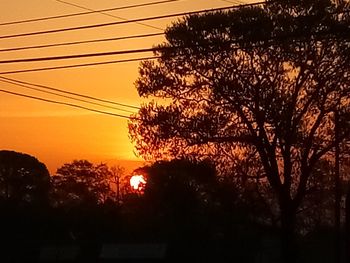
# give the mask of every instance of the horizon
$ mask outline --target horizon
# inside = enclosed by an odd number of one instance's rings
[[[86,160],[95,164],[103,163],[108,165],[110,167],[115,166],[119,166],[125,169],[125,173],[128,174],[132,173],[134,170],[147,164],[147,162],[141,159],[137,159],[131,160],[133,159],[111,158],[106,158],[90,157],[78,156],[75,158],[61,160],[61,159],[57,160],[43,156],[38,156],[32,153],[18,150],[14,149],[0,149],[0,151],[11,151],[24,154],[27,154],[34,157],[38,159],[38,161],[44,164],[47,168],[50,174],[50,175],[54,175],[57,169],[67,163],[70,163],[75,160]]]

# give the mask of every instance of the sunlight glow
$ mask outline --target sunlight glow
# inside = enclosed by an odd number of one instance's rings
[[[144,175],[133,175],[130,179],[130,183],[131,187],[135,190],[139,190],[143,188],[143,187],[146,183],[146,181],[144,177],[142,176]]]

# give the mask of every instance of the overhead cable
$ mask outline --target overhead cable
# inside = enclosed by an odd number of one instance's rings
[[[92,43],[106,42],[123,40],[130,39],[144,38],[158,36],[164,35],[164,31],[163,33],[154,33],[135,35],[125,36],[110,38],[95,39],[89,40],[76,41],[59,43],[41,45],[27,46],[10,48],[0,49],[0,52],[4,52],[15,51],[33,49],[45,48],[54,47],[67,46]]]
[[[96,10],[91,9],[84,6],[79,5],[75,4],[65,1],[60,0],[56,0],[56,2],[59,2],[68,5],[76,7],[81,9],[90,11],[95,12],[96,12]],[[102,11],[97,11],[98,12],[97,13],[114,18],[120,19],[121,20],[128,21],[128,19],[123,17],[117,16],[112,14],[106,13]],[[165,29],[155,26],[140,22],[134,22],[137,24],[151,28],[156,29],[162,31]]]
[[[163,15],[132,19],[125,21],[120,21],[105,23],[86,25],[74,27],[61,28],[41,31],[37,31],[31,32],[0,36],[0,39],[5,39],[19,37],[48,34],[54,33],[65,32],[70,31],[81,30],[111,26],[139,22],[156,20],[175,17],[192,15],[218,11],[222,11],[237,8],[252,6],[261,5],[267,3],[264,1],[254,3],[227,7],[215,8],[207,10],[203,10],[188,12],[184,12],[172,14]]]
[[[149,48],[145,48],[124,50],[113,51],[78,54],[67,55],[55,56],[37,57],[29,58],[11,59],[7,60],[0,60],[0,64],[20,63],[45,61],[62,60],[82,58],[97,57],[117,55],[133,54],[138,53],[144,53],[160,51],[165,50],[172,50],[189,48],[194,47],[199,47],[202,45],[198,45],[176,46],[161,46]],[[265,38],[248,40],[249,41],[258,41],[279,40],[285,40],[291,37],[301,37],[305,35],[299,34],[292,33],[294,34],[286,34],[284,35]],[[317,32],[313,33],[314,36],[321,36],[329,34],[336,34],[340,32],[329,31]],[[222,44],[236,44],[243,43],[247,40],[232,40]]]
[[[151,57],[145,57],[128,59],[120,60],[115,60],[100,62],[87,63],[79,64],[74,64],[62,66],[49,67],[35,68],[28,69],[16,70],[6,71],[0,72],[0,75],[9,74],[23,73],[30,72],[34,72],[51,70],[55,70],[73,68],[84,67],[102,65],[113,64],[117,64],[122,63],[139,61],[148,60],[153,60],[161,57],[158,57],[153,56]]]
[[[63,56],[49,57],[35,58],[0,61],[0,63],[31,62],[38,61],[55,60],[77,58],[96,56],[103,56],[125,54],[138,53],[155,51],[159,51],[165,49],[187,48],[185,47],[153,47],[155,48],[150,48],[134,50],[129,50],[97,53],[83,54]],[[68,65],[60,66],[39,68],[18,70],[0,72],[0,75],[5,74],[9,74],[40,71],[48,70],[63,69],[81,67],[100,65],[113,64],[146,60],[151,60],[161,58],[161,56],[150,56],[152,57],[135,58],[120,60],[115,60],[89,63]],[[299,35],[282,35],[282,36],[264,39],[259,40],[272,40],[272,39],[285,41],[287,39],[294,36],[299,37]],[[320,32],[316,35],[324,35],[330,32]],[[239,43],[243,41],[230,41],[230,43]],[[267,44],[258,44],[257,46],[264,46]],[[255,41],[259,41],[256,38]],[[237,46],[235,49],[239,49]]]
[[[0,80],[0,81],[6,83],[21,87],[41,92],[48,94],[57,96],[73,100],[77,101],[94,105],[102,107],[109,108],[114,110],[123,111],[129,113],[135,113],[135,112],[124,109],[111,106],[103,104],[90,101],[73,97],[71,96],[60,94],[42,89],[29,86],[30,85],[21,84],[5,80],[1,79]]]
[[[104,52],[97,53],[75,54],[71,55],[55,56],[46,57],[26,58],[20,59],[4,60],[0,60],[0,64],[18,63],[31,62],[47,61],[58,60],[74,59],[78,58],[99,57],[103,56],[120,55],[126,54],[143,53],[153,52],[159,50],[163,49],[161,48],[156,47],[152,48],[137,49],[127,50],[116,51]]]
[[[161,1],[151,2],[140,4],[138,4],[111,8],[96,10],[92,10],[87,12],[83,12],[67,14],[54,16],[45,17],[22,20],[15,21],[5,22],[0,23],[0,26],[10,25],[19,24],[25,23],[42,21],[56,19],[66,18],[70,17],[86,15],[98,13],[103,12],[113,11],[129,9],[133,8],[142,7],[167,3],[179,1],[180,0],[165,0]]]
[[[62,93],[76,96],[105,103],[126,107],[134,109],[139,109],[141,108],[136,106],[130,105],[108,100],[99,98],[84,94],[78,93],[73,92],[48,86],[46,85],[31,83],[32,82],[21,81],[16,79],[0,76],[0,80],[5,80],[21,84],[34,86],[35,87],[41,88],[58,92]]]
[[[236,1],[230,0],[220,0],[224,2],[233,4],[238,5],[244,5],[245,3],[243,1],[235,0]]]
[[[31,99],[36,100],[42,101],[55,104],[63,105],[77,108],[89,111],[106,115],[128,119],[137,119],[137,118],[130,116],[123,115],[110,112],[103,111],[75,104],[69,103],[53,100],[47,99],[40,97],[33,96],[21,93],[14,92],[2,89],[0,89],[0,93],[1,92],[17,96],[19,96]]]

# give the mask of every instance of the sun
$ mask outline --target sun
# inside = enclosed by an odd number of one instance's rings
[[[142,190],[142,189],[146,183],[146,181],[143,175],[133,175],[130,179],[130,183],[131,187],[135,190]]]

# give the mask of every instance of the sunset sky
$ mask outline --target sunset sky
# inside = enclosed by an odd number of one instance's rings
[[[46,164],[52,173],[57,167],[74,159],[86,159],[96,162],[113,162],[119,159],[119,164],[129,167],[132,162],[139,160],[133,152],[133,146],[129,140],[126,119],[95,113],[79,109],[32,100],[0,92],[0,128],[1,132],[0,149],[8,149],[31,154]],[[56,61],[22,63],[0,64],[0,76],[47,86],[136,106],[142,103],[133,84],[138,74],[138,62],[134,62],[45,71],[10,74],[2,74],[9,71],[116,60],[151,56],[151,53],[145,53]],[[31,36],[0,39],[0,49],[28,46],[117,37],[162,32],[159,28],[164,29],[176,18],[144,22],[147,26],[133,23],[83,30]],[[41,57],[147,48],[164,41],[162,36],[106,42],[5,52],[0,51],[0,60]],[[0,2],[1,15],[0,23],[81,12],[81,8],[53,0],[26,0],[4,1]],[[245,1],[236,1],[210,0],[181,0],[176,2],[109,12],[110,15],[131,19],[213,8],[242,3]],[[99,13],[89,15],[10,25],[0,25],[1,36],[54,29],[120,21],[118,18]],[[129,116],[131,113],[91,105],[1,82],[0,89],[55,100],[82,105],[87,107]],[[67,0],[67,2],[95,10],[160,1],[158,0],[132,0],[124,1],[116,0]]]

